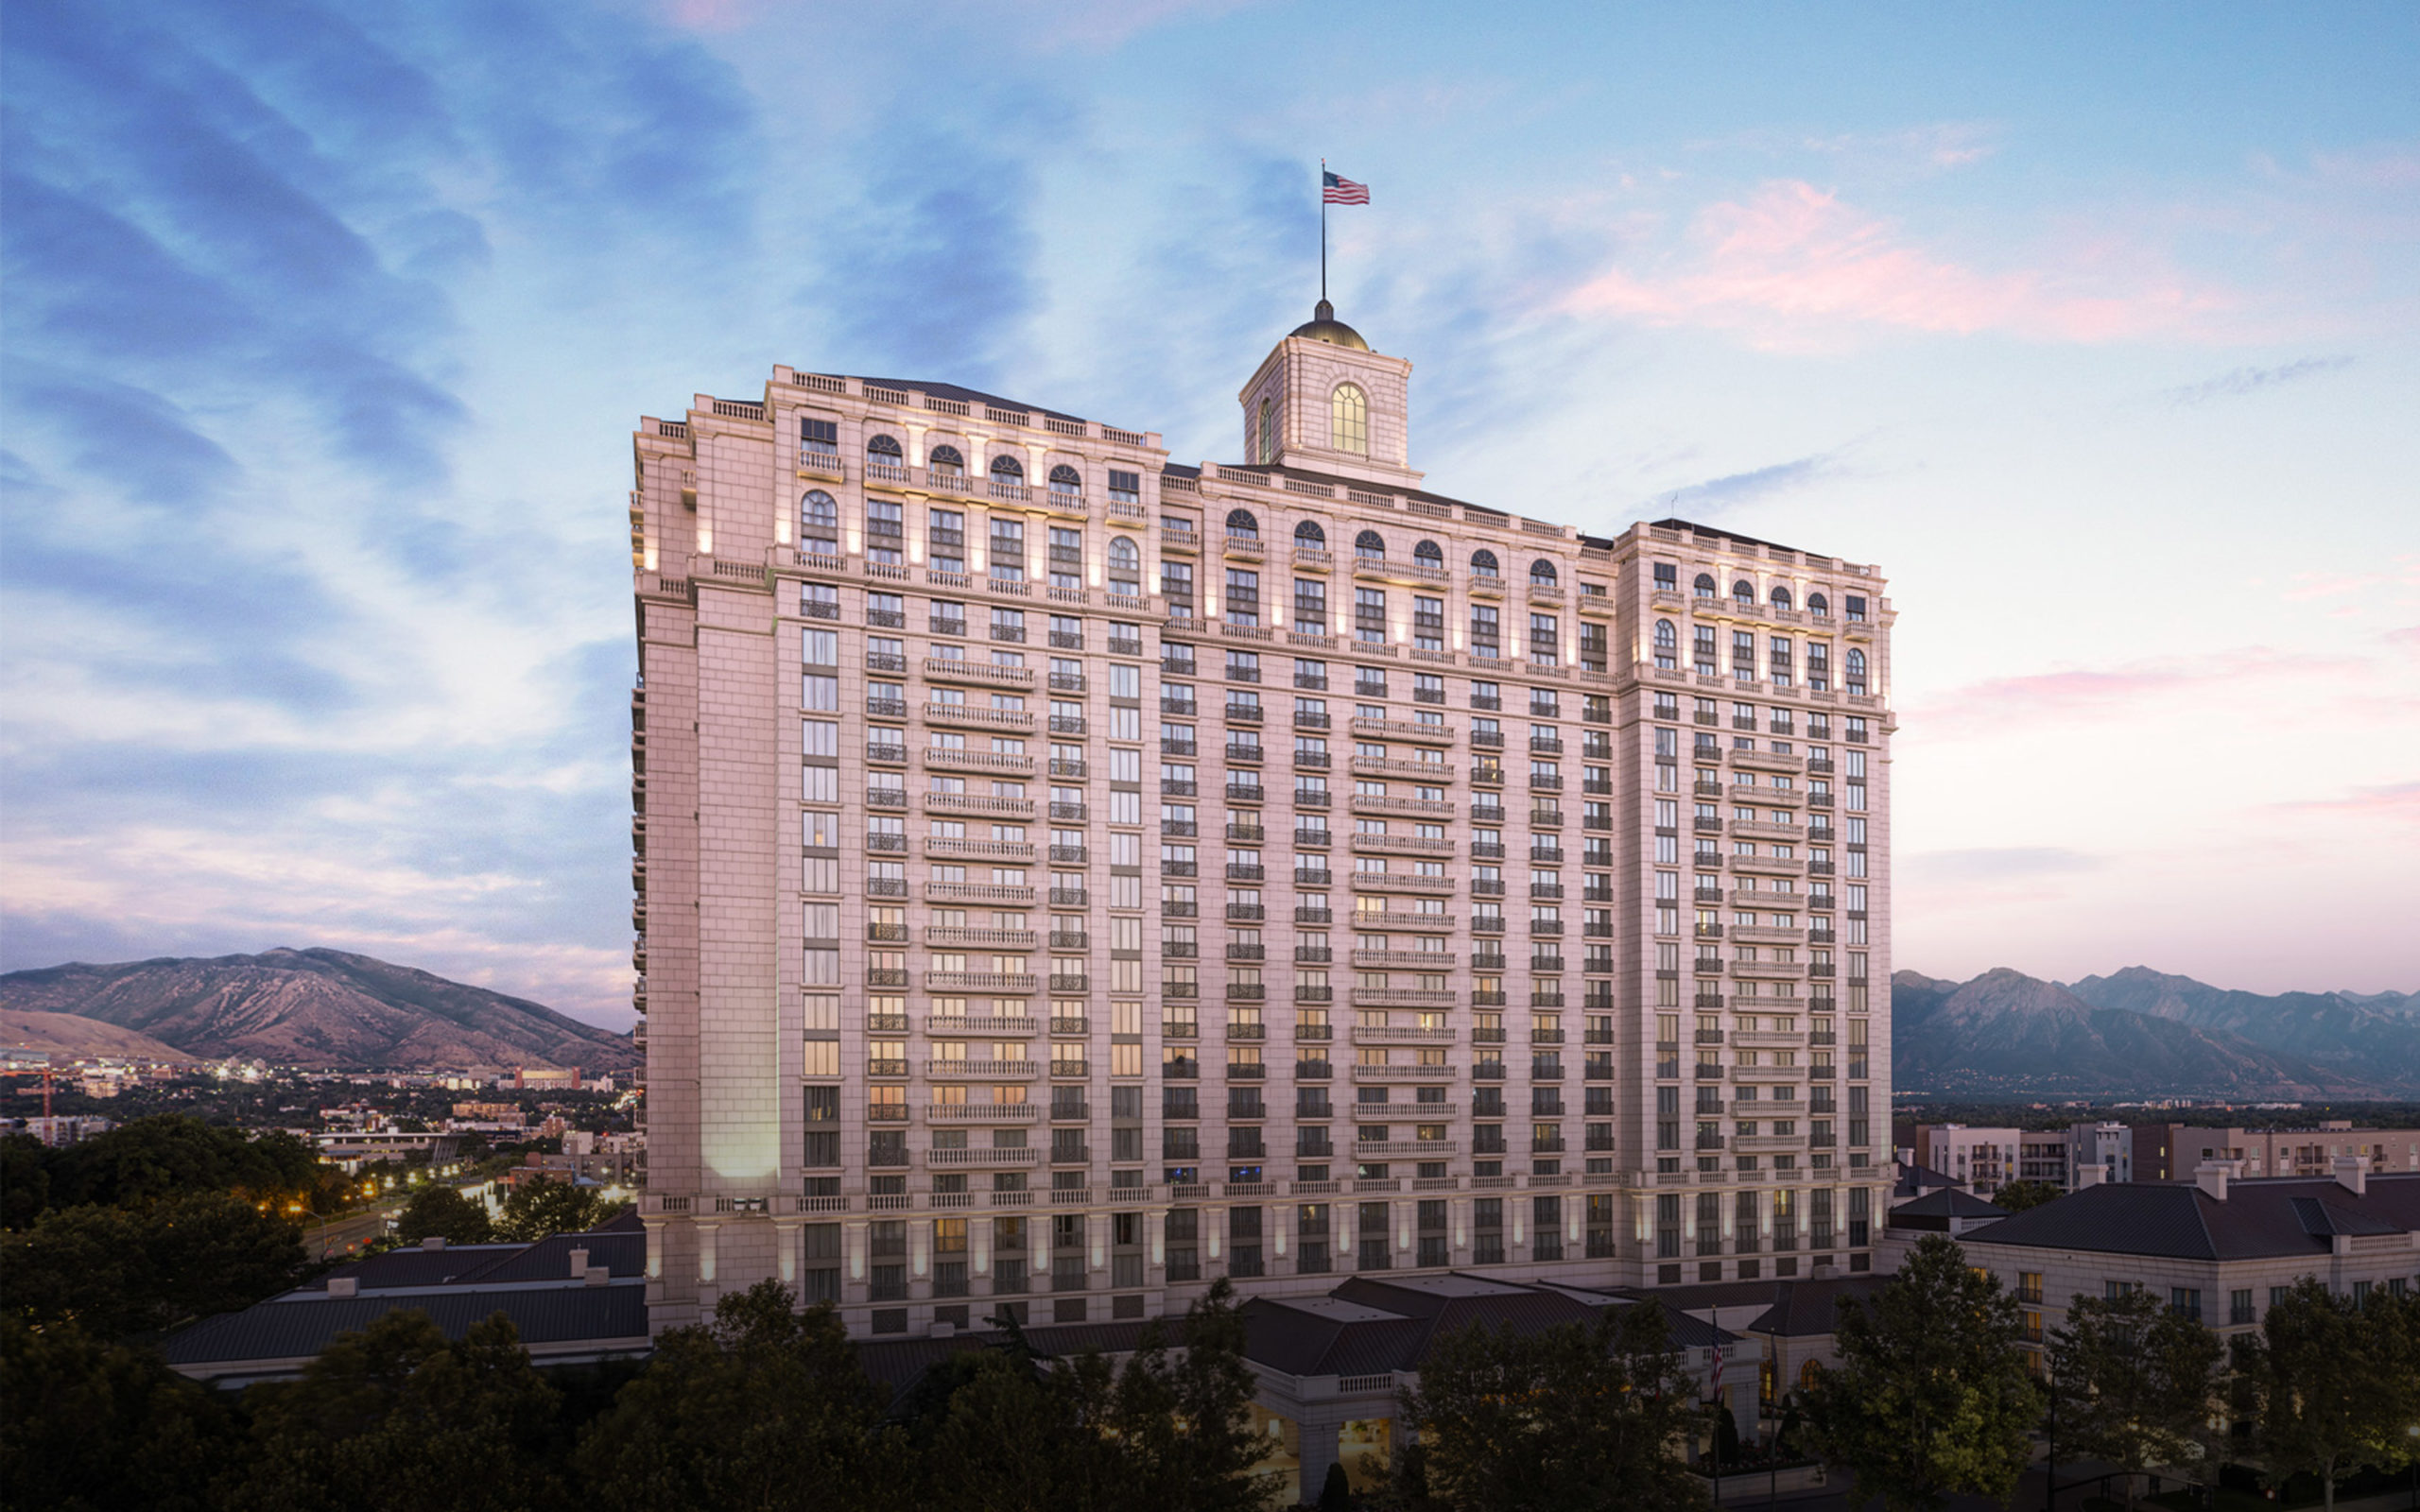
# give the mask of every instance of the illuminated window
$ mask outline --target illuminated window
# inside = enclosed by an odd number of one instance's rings
[[[1332,397],[1332,444],[1335,450],[1366,454],[1368,447],[1366,396],[1357,385],[1343,384],[1335,388]]]

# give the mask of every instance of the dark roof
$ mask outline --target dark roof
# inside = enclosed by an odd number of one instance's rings
[[[1963,1185],[1959,1178],[1915,1162],[1899,1163],[1893,1190],[1893,1197],[1912,1197],[1931,1189]]]
[[[644,1221],[636,1205],[625,1207],[623,1211],[614,1218],[598,1226],[592,1231],[596,1233],[631,1233],[643,1234],[645,1230]]]
[[[947,383],[889,379],[856,375],[861,386],[868,385],[896,390],[918,390],[935,397],[971,403],[979,403],[1001,409],[1042,414],[1067,421],[1081,421],[1081,417]]]
[[[1164,464],[1161,471],[1163,476],[1172,475],[1180,477],[1199,479],[1202,470],[1198,466],[1169,462]]]
[[[574,1279],[569,1264],[572,1250],[586,1249],[590,1267],[605,1267],[615,1277],[637,1276],[643,1273],[646,1256],[645,1233],[599,1232],[556,1235],[503,1255],[465,1279],[485,1286],[531,1281],[567,1281]]]
[[[1257,1297],[1244,1306],[1248,1359],[1273,1369],[1299,1376],[1348,1376],[1418,1370],[1440,1336],[1476,1325],[1530,1333],[1564,1324],[1591,1325],[1607,1307],[1651,1305],[1664,1307],[1672,1340],[1680,1348],[1703,1348],[1737,1336],[1684,1314],[1660,1294],[1633,1297],[1572,1286],[1515,1283],[1459,1272],[1396,1279],[1357,1274],[1322,1297]]]
[[[958,1353],[999,1346],[1007,1335],[997,1331],[982,1330],[938,1337],[877,1338],[857,1343],[858,1360],[870,1377],[895,1395],[910,1387],[926,1370]],[[1026,1341],[1039,1353],[1047,1356],[1076,1356],[1090,1351],[1112,1354],[1131,1352],[1139,1347],[1147,1321],[1130,1320],[1114,1322],[1041,1326],[1025,1329]]]
[[[2010,1211],[1956,1187],[1941,1187],[1905,1202],[1893,1205],[1889,1211],[1893,1222],[1900,1214],[1951,1218],[2004,1218],[2011,1215]]]
[[[1840,1297],[1864,1298],[1882,1288],[1891,1278],[1885,1275],[1865,1274],[1824,1278],[1743,1280],[1662,1288],[1634,1295],[1661,1303],[1673,1311],[1726,1309],[1762,1304],[1764,1309],[1740,1332],[1793,1337],[1832,1333]]]
[[[635,1222],[624,1228],[616,1223],[592,1232],[556,1235],[535,1243],[399,1248],[341,1265],[304,1284],[301,1291],[324,1294],[330,1278],[353,1278],[363,1292],[472,1284],[488,1285],[576,1280],[570,1269],[570,1251],[586,1248],[590,1267],[605,1266],[614,1277],[636,1276],[644,1270],[646,1243],[643,1226]]]
[[[425,1312],[450,1340],[463,1338],[473,1325],[501,1311],[512,1321],[524,1344],[532,1348],[582,1341],[642,1341],[649,1331],[645,1283],[635,1280],[625,1283],[487,1291],[473,1288],[417,1296],[270,1301],[198,1323],[165,1339],[162,1349],[171,1366],[204,1366],[318,1356],[341,1332],[362,1331],[392,1310],[408,1309]]]
[[[527,1246],[519,1244],[501,1245],[450,1246],[431,1250],[416,1246],[387,1251],[341,1265],[304,1284],[304,1290],[324,1292],[330,1278],[354,1278],[364,1291],[439,1286],[466,1280],[484,1268],[519,1254]]]
[[[2420,1230],[2420,1175],[2372,1175],[2360,1195],[2327,1178],[2273,1178],[2231,1181],[2223,1202],[2189,1183],[2117,1183],[2093,1186],[1997,1222],[1962,1238],[1963,1243],[2211,1260],[2304,1256],[2327,1253],[2335,1233],[2382,1234]]]

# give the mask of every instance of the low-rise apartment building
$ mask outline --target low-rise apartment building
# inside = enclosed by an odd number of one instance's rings
[[[1987,1196],[2004,1183],[2018,1178],[2023,1132],[2014,1127],[1972,1127],[1960,1124],[1918,1125],[1915,1133],[1915,1163],[1948,1175],[1979,1194]]]
[[[2154,1181],[2188,1178],[2204,1160],[2240,1160],[2245,1177],[2327,1177],[2338,1160],[2356,1159],[2372,1174],[2420,1173],[2420,1128],[2357,1127],[2349,1121],[2325,1121],[2314,1128],[2255,1129],[2169,1124],[2136,1125],[2133,1130],[2134,1160],[2141,1179]]]
[[[2420,1174],[2372,1176],[2357,1158],[2346,1158],[2325,1177],[2245,1178],[2235,1161],[2209,1161],[2191,1183],[2100,1183],[1962,1235],[1969,1263],[1988,1269],[2014,1294],[2023,1309],[2029,1347],[2036,1350],[2077,1296],[2102,1297],[2145,1288],[2225,1334],[2254,1329],[2284,1290],[2305,1277],[2317,1277],[2334,1291],[2360,1297],[2377,1289],[2401,1294],[2420,1280]]]

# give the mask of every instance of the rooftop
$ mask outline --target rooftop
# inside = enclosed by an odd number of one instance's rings
[[[2381,1236],[2420,1231],[2420,1175],[2370,1175],[2360,1194],[2329,1178],[2278,1177],[2230,1180],[2223,1200],[2190,1183],[2117,1183],[2093,1186],[2002,1220],[1962,1238],[1967,1245],[2012,1246],[2202,1260],[2231,1260],[2324,1255],[2331,1251],[2335,1235]]]

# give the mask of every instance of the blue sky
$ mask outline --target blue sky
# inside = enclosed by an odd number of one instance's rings
[[[1379,349],[1414,360],[1414,459],[1440,490],[1606,531],[1668,509],[1885,567],[1899,609],[1899,965],[1958,977],[1999,963],[2066,978],[2138,962],[2255,988],[2420,987],[2420,14],[2408,7],[1424,7],[1397,5],[572,3],[144,5],[17,0],[0,60],[0,481],[6,700],[2,966],[332,943],[621,1021],[627,993],[628,429],[701,391],[753,396],[773,364],[960,382],[1167,436],[1181,460],[1235,452],[1235,388],[1316,295],[1318,158],[1374,186],[1374,204],[1336,214],[1335,299]]]

